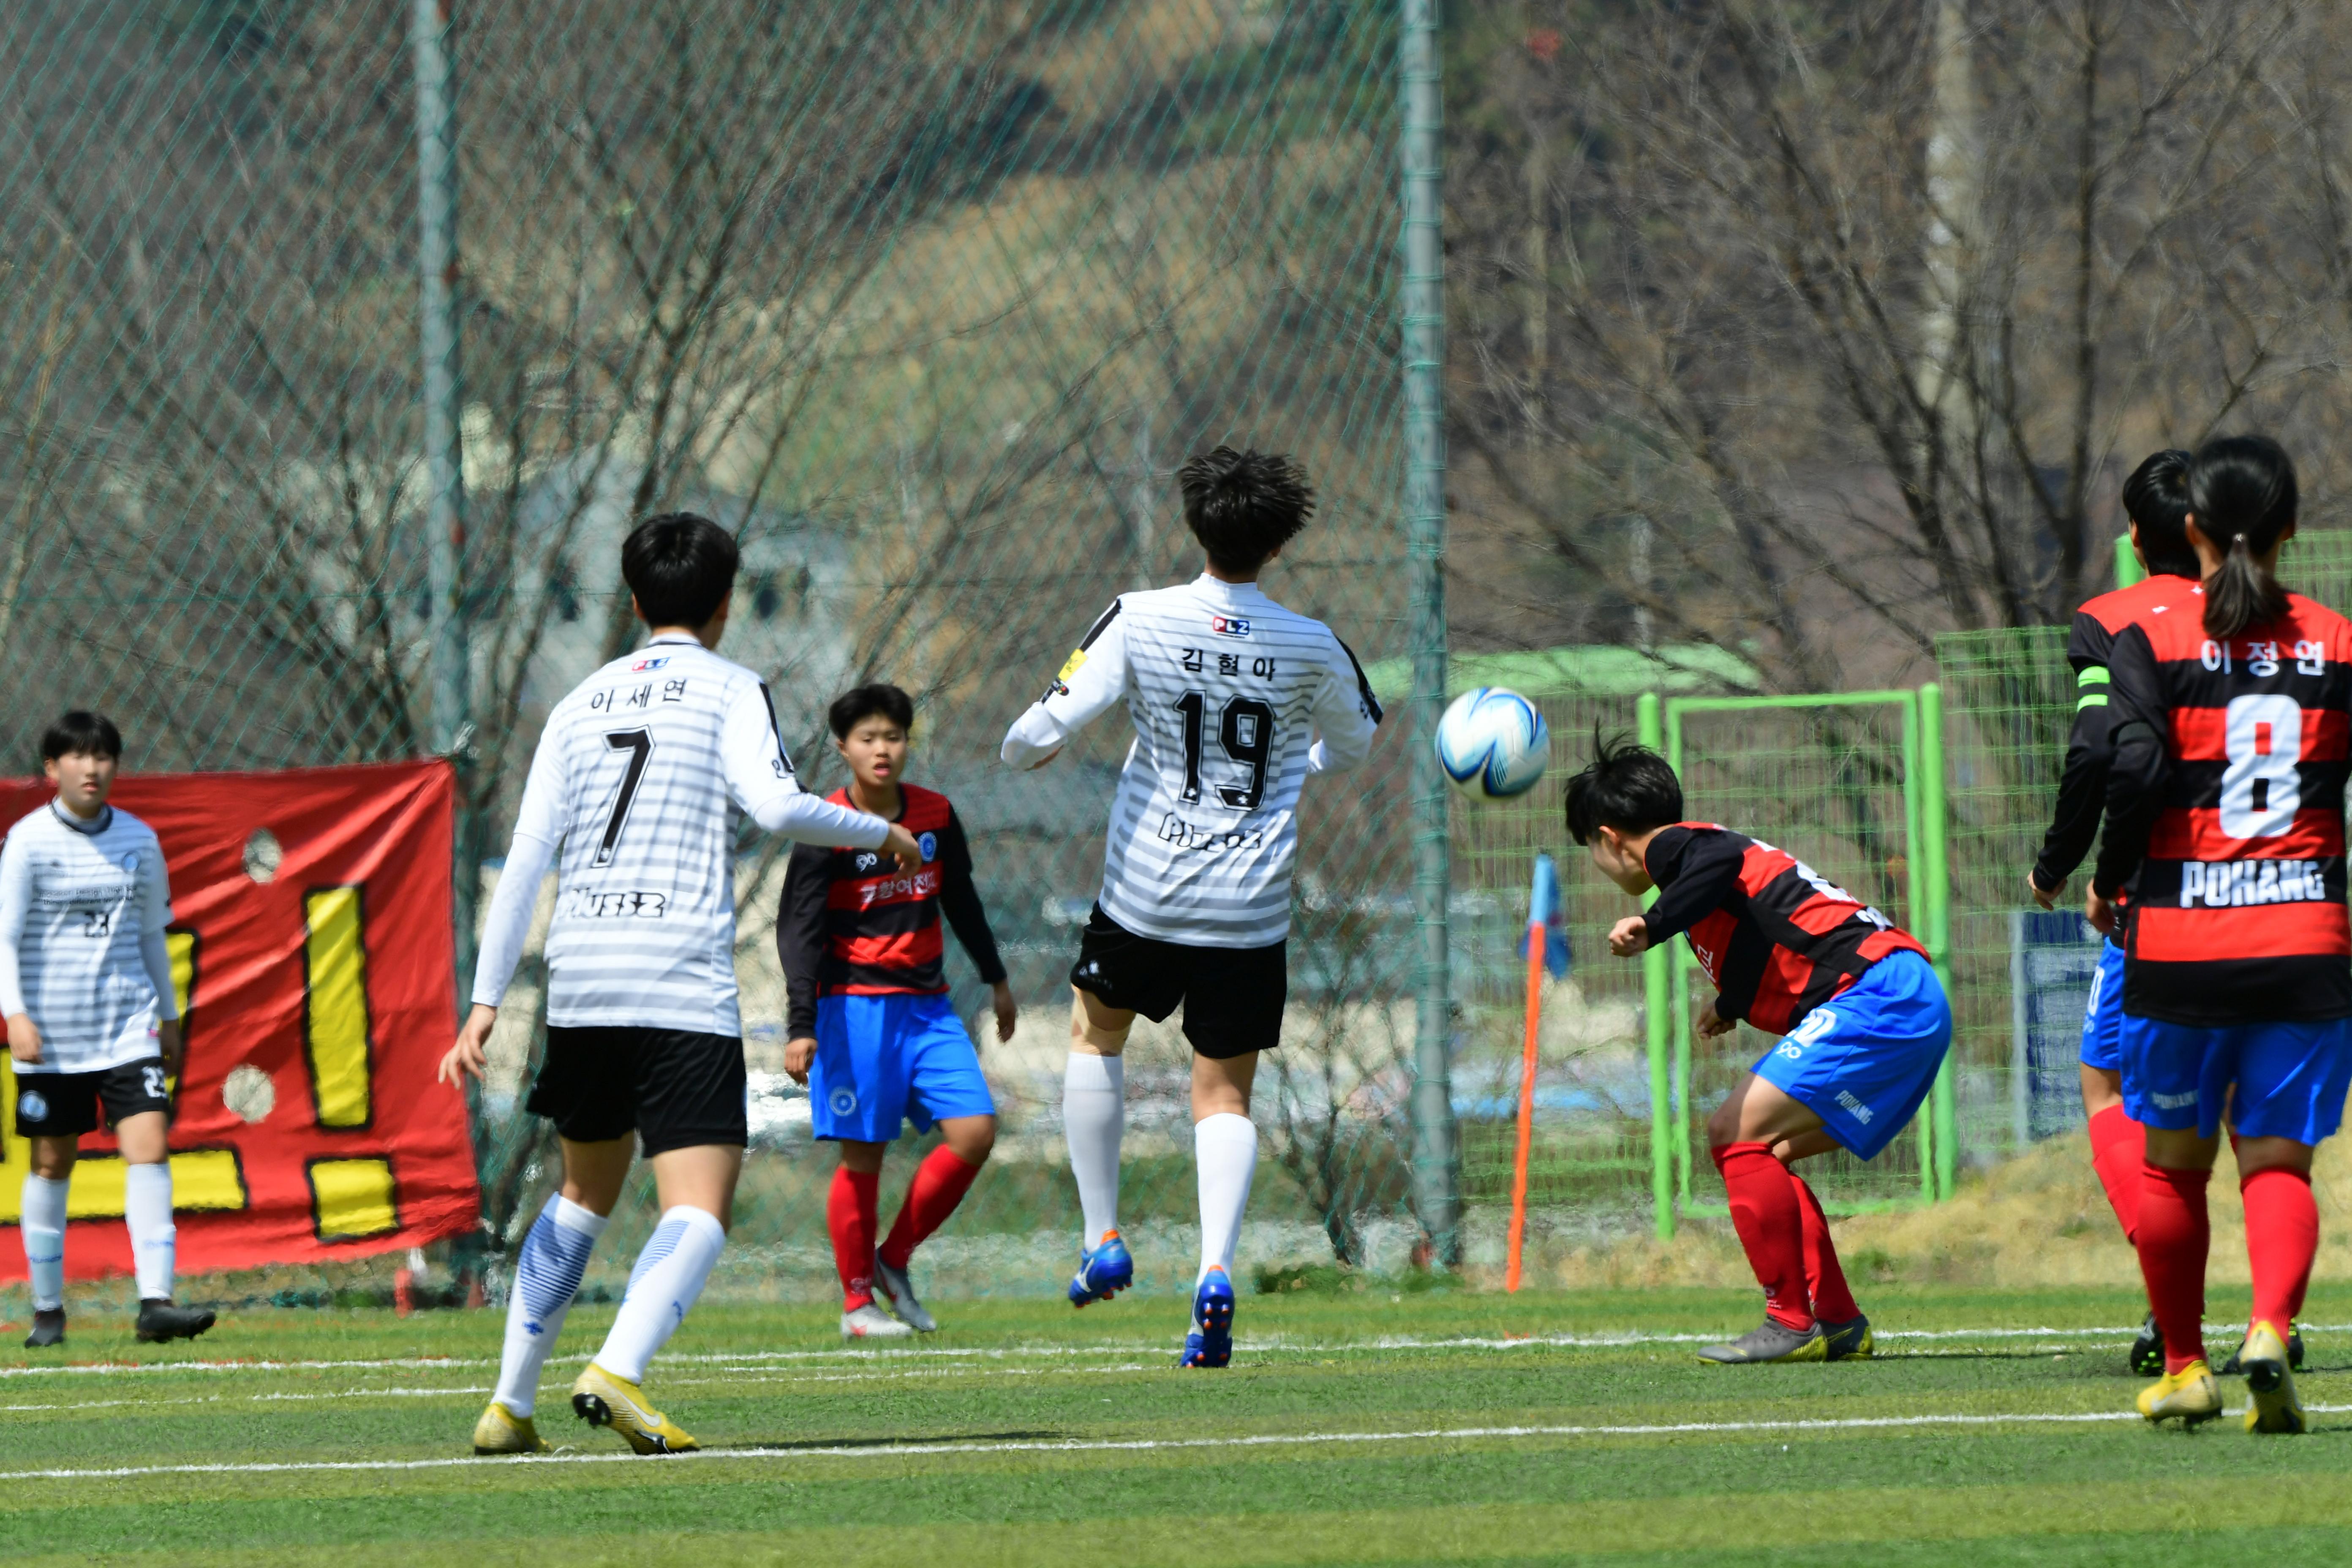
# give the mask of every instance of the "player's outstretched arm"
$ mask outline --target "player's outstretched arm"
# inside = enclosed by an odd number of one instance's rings
[[[777,730],[767,689],[763,684],[740,694],[723,718],[720,739],[720,760],[727,787],[736,805],[765,832],[804,843],[884,850],[895,858],[903,871],[919,870],[923,859],[911,834],[882,818],[835,804],[803,791]]]
[[[1071,737],[1125,698],[1129,672],[1124,624],[1120,620],[1121,602],[1115,601],[1074,650],[1043,696],[1016,720],[1002,742],[1001,756],[1007,764],[1027,772],[1051,762]]]
[[[1308,752],[1309,773],[1345,772],[1360,764],[1369,754],[1384,714],[1351,649],[1334,634],[1331,660],[1311,711],[1316,737]]]

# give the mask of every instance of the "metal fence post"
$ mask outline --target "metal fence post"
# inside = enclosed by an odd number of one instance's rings
[[[1412,565],[1411,616],[1413,673],[1414,890],[1418,945],[1415,1082],[1412,1105],[1413,1186],[1416,1208],[1436,1262],[1451,1268],[1460,1257],[1458,1156],[1450,1091],[1450,1054],[1454,1031],[1449,972],[1447,788],[1432,743],[1445,702],[1447,647],[1443,575],[1445,531],[1443,384],[1444,323],[1440,128],[1442,106],[1436,0],[1402,0],[1400,37],[1402,216],[1402,394],[1406,464],[1404,503]]]
[[[457,772],[453,858],[452,914],[460,1004],[472,976],[480,858],[471,768],[470,663],[464,590],[465,517],[461,448],[455,80],[450,46],[452,0],[413,0],[411,39],[416,84],[421,342],[430,612],[431,744],[436,752],[450,757]]]
[[[1670,1073],[1673,1032],[1669,949],[1663,944],[1647,948],[1643,954],[1644,1016],[1651,1100],[1652,1190],[1654,1233],[1660,1240],[1672,1239],[1675,1226],[1675,1176],[1674,1138],[1676,1111]],[[1637,697],[1636,714],[1638,742],[1653,751],[1664,752],[1660,696],[1651,691]],[[1645,909],[1655,902],[1658,893],[1654,888],[1642,899]]]
[[[1951,991],[1949,900],[1942,698],[1939,683],[1924,683],[1918,692],[1921,830],[1917,844],[1920,936],[1948,997]],[[1950,1199],[1955,1190],[1958,1155],[1955,1077],[1948,1052],[1934,1086],[1927,1110],[1932,1125],[1936,1198]]]

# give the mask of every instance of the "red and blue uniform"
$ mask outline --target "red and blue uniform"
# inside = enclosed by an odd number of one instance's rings
[[[2110,662],[2116,638],[2131,624],[2176,613],[2201,616],[2201,588],[2192,577],[2161,574],[2086,601],[2074,616],[2065,655],[2076,679],[2077,702],[2053,816],[2034,868],[2034,883],[2044,889],[2060,887],[2093,848],[2104,812],[2113,756]],[[2095,972],[2081,1038],[2080,1059],[2084,1065],[2105,1071],[2120,1070],[2124,955],[2120,931],[2103,943],[2099,965]]]
[[[1950,1042],[1952,1021],[1945,994],[1919,943],[1885,917],[1784,851],[1710,823],[1680,823],[1662,829],[1650,840],[1644,865],[1661,893],[1643,919],[1652,945],[1682,932],[1718,992],[1717,1015],[1783,1037],[1751,1069],[1820,1115],[1832,1137],[1864,1159],[1873,1158],[1911,1120],[1931,1088]]]
[[[2117,637],[2110,667],[2114,752],[2106,805],[2107,827],[2093,883],[2102,897],[2126,900],[2122,1079],[2128,1113],[2150,1126],[2216,1135],[2226,1103],[2237,1132],[2315,1143],[2338,1129],[2352,1068],[2345,1021],[2352,1016],[2352,924],[2346,903],[2345,795],[2352,761],[2352,622],[2292,594],[2283,616],[2224,640],[2207,637],[2196,598],[2173,614],[2137,621]]]
[[[909,874],[879,850],[796,846],[788,865],[776,935],[788,992],[788,1036],[818,1041],[810,1082],[814,1133],[818,1138],[886,1142],[898,1137],[902,1120],[924,1132],[940,1119],[993,1113],[994,1106],[970,1037],[949,1000],[943,927],[951,927],[986,984],[1006,977],[972,879],[968,840],[945,795],[903,784],[901,824],[917,840],[924,863]],[[850,805],[845,789],[830,798]]]

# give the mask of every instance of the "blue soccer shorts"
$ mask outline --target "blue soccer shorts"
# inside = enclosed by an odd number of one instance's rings
[[[2125,974],[2125,951],[2112,940],[2103,942],[2098,965],[2095,970],[2081,1037],[2080,1059],[2084,1066],[2105,1071],[2120,1071],[2122,1065],[2123,996]]]
[[[2195,1129],[2202,1138],[2217,1136],[2226,1110],[2233,1129],[2242,1137],[2281,1137],[2313,1146],[2337,1131],[2352,1077],[2352,1036],[2345,1020],[2261,1022],[2218,1027],[2187,1026],[2126,1015],[2122,1022],[2124,1102],[2129,1116],[2147,1126],[2173,1131]]]
[[[824,996],[817,1001],[816,1051],[810,1076],[814,1136],[820,1139],[885,1142],[898,1137],[902,1119],[924,1133],[941,1119],[993,1114],[995,1108],[970,1036],[945,994],[888,994]]]
[[[1912,1119],[1930,1091],[1949,1046],[1953,1026],[1948,1002],[1930,963],[1916,952],[1898,952],[1872,965],[1852,986],[1811,1011],[1755,1064],[1753,1072],[1819,1114],[1832,1138],[1864,1160],[1874,1158]]]

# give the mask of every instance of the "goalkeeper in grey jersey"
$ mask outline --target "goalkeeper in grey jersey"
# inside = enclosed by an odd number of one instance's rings
[[[1075,1306],[1106,1299],[1132,1282],[1132,1262],[1116,1227],[1125,1043],[1137,1012],[1160,1022],[1183,1005],[1185,1036],[1195,1050],[1192,1092],[1202,1214],[1202,1258],[1184,1366],[1224,1366],[1230,1357],[1234,1245],[1256,1157],[1256,1133],[1247,1113],[1258,1052],[1280,1044],[1299,792],[1308,774],[1352,768],[1367,756],[1382,714],[1351,652],[1325,624],[1281,606],[1257,586],[1257,577],[1307,521],[1313,496],[1288,458],[1219,447],[1180,471],[1187,522],[1207,553],[1207,571],[1189,584],[1121,595],[1097,622],[1044,696],[1014,722],[1002,747],[1006,763],[1028,769],[1048,763],[1073,733],[1124,702],[1136,731],[1111,810],[1103,884],[1070,976],[1075,996],[1064,1110],[1070,1153],[1086,1221],[1081,1267],[1068,1291]]]

